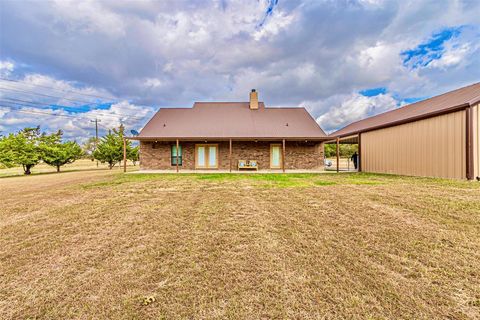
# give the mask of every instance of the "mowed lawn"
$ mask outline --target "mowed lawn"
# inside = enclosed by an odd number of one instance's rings
[[[108,165],[104,163],[103,164],[99,162],[97,167],[97,162],[89,159],[79,159],[73,163],[65,165],[61,167],[61,172],[66,172],[86,170],[104,170],[108,169]],[[24,175],[23,167],[4,168],[0,163],[0,178],[14,176],[20,176]],[[33,175],[40,174],[52,173],[56,173],[56,167],[50,166],[44,163],[39,163],[33,167],[31,171]],[[111,170],[122,170],[123,168],[121,163],[117,163],[117,165]],[[128,161],[127,165],[129,169],[138,169],[138,167],[133,166],[132,162]]]
[[[286,318],[309,319],[478,319],[480,315],[480,183],[351,173],[299,175],[175,175],[122,174],[117,170],[96,170],[0,179],[0,319],[247,319]]]

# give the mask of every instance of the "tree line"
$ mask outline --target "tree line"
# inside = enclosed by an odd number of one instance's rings
[[[339,156],[345,158],[343,157],[350,158],[356,151],[358,154],[358,144],[340,144],[339,147]],[[324,153],[326,158],[331,158],[336,156],[336,144],[325,144],[324,147]]]
[[[11,133],[0,138],[0,164],[6,167],[22,166],[26,175],[31,174],[31,169],[36,165],[42,162],[54,167],[60,172],[60,168],[81,158],[88,158],[108,164],[109,169],[112,169],[115,165],[123,160],[123,150],[124,126],[120,125],[118,129],[111,130],[103,137],[97,140],[94,138],[89,139],[82,147],[75,141],[63,141],[63,130],[50,134],[41,131],[39,126],[25,128],[16,133]],[[127,140],[126,143],[127,159],[132,161],[134,166],[139,159],[139,146],[133,147],[131,141]]]

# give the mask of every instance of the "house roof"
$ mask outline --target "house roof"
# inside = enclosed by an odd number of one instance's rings
[[[328,137],[316,122],[304,108],[266,108],[263,102],[259,102],[259,107],[256,111],[249,108],[249,102],[196,102],[192,108],[162,108],[157,112],[141,131],[137,138],[138,140],[157,139],[226,139],[230,138],[245,139],[249,138],[264,139],[313,139],[320,140]]]
[[[414,121],[445,113],[456,111],[476,104],[480,102],[480,82],[461,88],[418,102],[371,117],[352,123],[341,129],[331,134],[330,137],[342,137],[366,131],[383,128]]]

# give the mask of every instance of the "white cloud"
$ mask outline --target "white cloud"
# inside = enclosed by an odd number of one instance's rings
[[[69,100],[103,101],[85,94],[111,97],[113,101],[128,101],[97,113],[142,112],[143,106],[191,106],[195,100],[247,100],[250,89],[257,88],[261,99],[271,106],[290,106],[307,105],[315,118],[323,115],[321,123],[329,131],[354,119],[381,111],[393,105],[392,97],[427,97],[476,81],[480,78],[479,19],[480,1],[433,2],[426,0],[389,1],[373,0],[343,1],[279,1],[270,14],[265,14],[270,2],[266,0],[196,2],[148,1],[83,1],[29,2],[28,6],[14,1],[3,3],[2,47],[0,70],[5,70],[10,78],[21,79],[18,89],[34,88],[31,84],[51,86],[58,90],[41,89],[42,93],[62,97],[58,99],[37,96],[35,102],[79,105]],[[460,36],[446,44],[444,54],[425,68],[412,69],[403,65],[401,52],[416,47],[442,28],[464,25]],[[366,98],[355,93],[361,90],[385,86],[393,96]],[[92,124],[66,119],[62,123],[74,132],[73,126],[80,126],[75,134],[91,134]],[[7,96],[21,99],[32,99],[26,94],[9,92]],[[117,124],[107,118],[102,119],[102,126]],[[15,130],[20,127],[11,125],[7,130]],[[5,97],[5,91],[0,90],[0,98]],[[87,109],[88,116],[96,116]],[[9,113],[2,117],[14,117]]]
[[[452,46],[451,44],[448,44],[447,47],[440,58],[431,62],[427,67],[430,68],[436,68],[445,69],[459,65],[467,56],[472,50],[471,46],[468,42],[463,44],[460,44],[456,46]]]
[[[78,105],[91,103],[106,102],[115,100],[114,96],[106,90],[95,88],[91,86],[85,87],[80,87],[75,82],[60,80],[45,75],[34,73],[36,74],[29,74],[20,79],[12,81],[3,80],[1,83],[0,97],[6,97],[36,102],[43,104],[74,105]]]
[[[276,35],[283,30],[293,23],[296,17],[296,13],[288,14],[284,12],[274,11],[273,15],[271,16],[263,26],[254,32],[253,36],[256,41],[263,41],[271,37]]]
[[[359,0],[359,2],[363,5],[367,6],[368,7],[378,7],[383,5],[385,1],[383,0]]]
[[[11,74],[11,73],[14,69],[14,63],[10,61],[4,61],[0,60],[0,76],[5,77]]]
[[[355,93],[345,97],[341,97],[341,103],[332,105],[328,110],[328,111],[317,118],[317,122],[328,131],[343,127],[351,123],[365,118],[369,116],[388,111],[398,107],[399,102],[393,98],[390,94],[382,94],[370,97]]]
[[[117,37],[125,35],[125,18],[113,12],[107,8],[103,7],[101,2],[95,1],[73,1],[57,0],[52,2],[52,8],[55,14],[56,22],[67,26],[70,32],[78,31],[84,33],[99,33]]]
[[[162,85],[162,81],[160,79],[156,78],[147,78],[146,80],[145,78],[144,85],[147,87],[158,87]]]

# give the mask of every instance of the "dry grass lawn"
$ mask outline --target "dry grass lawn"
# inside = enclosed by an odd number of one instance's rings
[[[292,318],[301,319],[479,319],[480,312],[480,183],[361,174],[275,175],[140,175],[98,170],[0,179],[0,317],[4,319],[226,319]]]
[[[92,161],[88,159],[79,159],[73,163],[65,165],[61,167],[61,172],[67,172],[83,170],[105,170],[109,168],[107,164],[98,163],[98,167],[96,161]],[[20,176],[24,175],[23,167],[4,168],[0,163],[0,178],[4,177],[13,176]],[[56,167],[50,166],[44,163],[41,163],[34,166],[31,171],[33,175],[38,174],[52,173],[56,173]],[[111,170],[122,170],[123,168],[121,163],[117,163],[117,165]],[[127,166],[131,169],[137,169],[138,167],[133,166],[132,162],[128,160]]]

